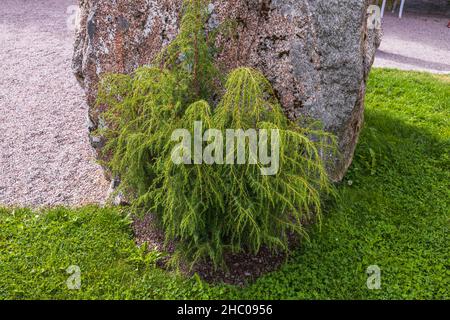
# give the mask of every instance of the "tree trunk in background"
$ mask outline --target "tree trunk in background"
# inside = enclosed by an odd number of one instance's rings
[[[243,65],[252,66],[262,71],[272,83],[288,117],[293,119],[306,115],[321,121],[326,129],[337,136],[341,155],[329,169],[332,179],[338,181],[342,179],[352,161],[354,151],[363,122],[364,100],[367,77],[373,61],[375,51],[380,42],[380,32],[367,29],[367,10],[370,0],[329,0],[325,1],[295,0],[215,0],[209,7],[211,16],[207,27],[212,29],[225,19],[231,18],[238,22],[237,39],[217,39],[225,48],[217,59],[220,66],[229,69]],[[138,67],[149,62],[156,54],[176,36],[182,0],[118,0],[113,3],[109,0],[80,0],[81,18],[76,38],[73,65],[74,71],[87,96],[93,129],[99,125],[99,110],[95,106],[96,90],[100,75],[107,72],[130,73]],[[94,145],[96,137],[90,137]]]

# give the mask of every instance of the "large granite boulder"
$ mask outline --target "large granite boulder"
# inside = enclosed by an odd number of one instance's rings
[[[322,121],[325,129],[337,135],[341,156],[335,160],[335,166],[329,170],[333,180],[340,181],[351,163],[363,121],[364,101],[367,77],[380,41],[379,32],[368,28],[367,21],[369,0],[215,0],[209,5],[210,17],[208,28],[213,29],[225,19],[239,23],[233,38],[222,37],[217,40],[224,49],[217,60],[220,65],[227,69],[242,65],[249,65],[260,69],[272,83],[287,115],[291,118],[307,115]],[[80,24],[77,31],[73,64],[74,72],[86,92],[93,129],[99,125],[99,111],[95,106],[97,84],[102,73],[110,72],[121,73],[130,73],[139,66],[147,63],[176,36],[180,16],[181,0],[80,0]]]

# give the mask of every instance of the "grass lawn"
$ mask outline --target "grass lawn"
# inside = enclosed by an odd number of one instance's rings
[[[450,298],[450,110],[450,76],[437,76],[428,74],[375,69],[371,75],[367,97],[366,122],[353,164],[343,183],[338,186],[338,199],[328,206],[321,227],[312,227],[310,241],[304,244],[280,270],[262,277],[255,283],[243,288],[228,286],[210,286],[194,277],[190,279],[158,269],[154,264],[157,253],[145,254],[145,248],[138,249],[134,244],[129,221],[119,209],[90,207],[75,210],[60,208],[44,212],[34,212],[24,209],[0,209],[0,299],[29,299],[33,298],[54,299],[185,299],[241,298],[262,299],[401,299]],[[366,268],[375,264],[381,268],[381,290],[368,290]],[[81,268],[81,290],[68,290],[66,284],[69,275],[65,271],[72,264]]]

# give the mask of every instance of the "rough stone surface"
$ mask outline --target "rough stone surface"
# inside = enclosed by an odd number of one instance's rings
[[[375,51],[380,41],[380,34],[367,29],[367,10],[370,0],[330,0],[326,1],[294,0],[216,0],[209,6],[211,17],[208,24],[212,29],[225,19],[235,19],[238,23],[238,39],[217,39],[225,48],[217,60],[225,70],[242,65],[249,65],[260,69],[271,81],[288,117],[295,118],[306,115],[322,121],[326,130],[334,133],[338,138],[341,156],[330,170],[333,180],[341,180],[351,162],[363,121],[364,99],[367,76],[373,61]],[[160,49],[176,37],[180,14],[181,0],[137,0],[132,2],[125,0],[80,0],[80,26],[76,37],[73,67],[79,81],[85,89],[90,107],[90,116],[94,126],[98,125],[98,115],[100,111],[93,107],[100,74],[107,72],[130,73],[138,66],[148,63]]]

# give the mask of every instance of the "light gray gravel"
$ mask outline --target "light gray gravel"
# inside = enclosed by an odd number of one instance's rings
[[[87,107],[84,102],[83,92],[76,82],[70,68],[71,62],[73,34],[67,28],[66,20],[69,16],[66,12],[68,6],[74,4],[75,0],[42,0],[38,1],[16,0],[1,0],[0,7],[0,205],[36,206],[61,205],[77,206],[89,203],[101,203],[106,199],[109,186],[99,165],[95,163],[94,153],[89,144],[86,123]]]
[[[398,19],[397,15],[387,13],[383,20],[383,37],[381,45],[377,53],[374,65],[377,67],[384,67],[408,70],[424,71],[436,73],[450,73],[450,28],[446,28],[450,19],[450,15],[443,13],[439,15],[421,14],[419,9],[413,12],[405,11],[402,19]],[[423,8],[422,12],[427,12],[426,8]]]

